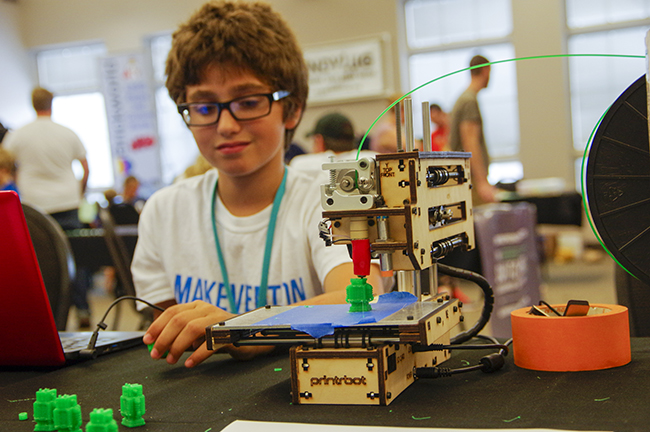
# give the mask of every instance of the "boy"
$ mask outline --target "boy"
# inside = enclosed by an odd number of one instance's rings
[[[167,88],[195,139],[202,155],[216,169],[166,188],[153,195],[146,204],[140,219],[139,237],[132,268],[138,296],[169,308],[156,319],[143,339],[146,344],[155,343],[150,355],[155,359],[168,351],[167,362],[174,365],[187,348],[198,345],[205,327],[265,304],[326,303],[342,302],[353,271],[345,247],[326,247],[318,237],[317,226],[321,218],[320,198],[313,191],[312,180],[284,166],[284,151],[299,123],[307,98],[307,70],[295,38],[281,17],[264,4],[219,1],[206,4],[175,32],[167,63]],[[236,347],[229,345],[220,348],[237,358],[249,358],[270,351],[272,347]],[[202,343],[185,362],[185,367],[193,367],[212,354]],[[380,289],[379,271],[375,268],[368,282]]]

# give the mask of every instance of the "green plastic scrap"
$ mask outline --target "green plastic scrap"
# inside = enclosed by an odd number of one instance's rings
[[[55,431],[53,416],[53,412],[55,408],[55,403],[57,396],[57,390],[55,389],[41,388],[36,393],[36,400],[33,405],[33,416],[36,423],[34,431],[46,432],[47,431]]]
[[[81,410],[80,406],[77,402],[77,395],[60,395],[56,400],[53,414],[55,430],[62,432],[82,432],[81,425],[82,423]]]
[[[136,427],[144,425],[145,421],[142,416],[145,414],[145,398],[143,394],[142,384],[132,384],[126,383],[122,388],[122,395],[120,398],[120,411],[123,418],[122,421],[122,425],[129,427]]]
[[[86,426],[86,432],[118,432],[118,425],[116,421],[113,417],[113,410],[111,409],[95,408],[90,414],[90,422]]]

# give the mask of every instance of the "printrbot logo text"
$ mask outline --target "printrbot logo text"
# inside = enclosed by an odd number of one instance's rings
[[[322,385],[366,385],[366,376],[356,377],[348,377],[345,375],[341,377],[337,376],[331,377],[325,375],[322,377],[312,377],[310,380],[311,386]]]

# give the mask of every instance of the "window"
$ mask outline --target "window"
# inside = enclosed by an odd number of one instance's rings
[[[189,166],[194,163],[198,154],[198,149],[189,130],[178,113],[176,105],[169,96],[165,84],[165,62],[171,46],[171,35],[167,34],[150,38],[150,46],[154,79],[158,130],[161,147],[161,157],[164,183],[169,184]]]
[[[86,149],[90,173],[88,181],[89,191],[95,191],[113,187],[114,183],[111,154],[103,95],[100,90],[99,59],[106,51],[103,44],[89,44],[87,45],[42,49],[35,54],[40,85],[55,93],[52,120],[73,130],[80,138]],[[72,166],[80,179],[82,172],[80,166]]]
[[[509,39],[512,28],[512,17],[509,0],[405,0],[404,4],[409,72],[409,90],[442,76],[468,67],[470,59],[476,54],[480,54],[493,61],[515,58],[514,49]],[[519,180],[524,174],[518,159],[519,145],[519,125],[515,66],[512,61],[493,65],[489,87],[478,94],[479,101],[484,122],[484,132],[492,161],[489,178],[490,182]],[[451,111],[458,96],[466,89],[470,79],[469,70],[443,78],[413,93],[414,131],[416,138],[422,138],[422,122],[421,105],[424,100],[438,104],[447,112]]]
[[[646,52],[645,42],[646,34],[650,27],[650,3],[646,0],[628,0],[624,1],[604,0],[566,0],[567,25],[569,29],[568,50],[569,54],[618,54],[643,56]],[[573,147],[579,155],[575,160],[576,186],[580,191],[581,181],[582,156],[591,134],[599,119],[606,110],[630,84],[646,72],[646,62],[642,59],[613,58],[605,57],[574,57],[569,60],[571,106],[573,134]]]
[[[598,120],[606,110],[628,86],[645,73],[645,61],[641,59],[598,57],[572,57],[569,62],[570,68],[571,106],[573,126],[573,144],[575,149],[580,152],[584,150],[590,135]],[[647,26],[634,28],[603,31],[573,35],[568,42],[568,53],[573,54],[620,54],[645,55],[645,35],[648,30]]]
[[[90,44],[92,45],[75,46],[40,50],[36,55],[37,65],[40,85],[55,93],[91,91],[97,90],[100,86],[100,79],[98,59],[107,53],[103,44]]]
[[[567,23],[569,28],[574,29],[586,28],[645,19],[650,18],[650,3],[646,0],[566,0],[567,18]]]
[[[484,122],[484,131],[491,158],[496,159],[517,156],[519,138],[516,83],[516,75],[514,63],[501,63],[493,66],[489,86],[478,94],[479,102]],[[412,55],[409,62],[411,88],[417,87],[447,73],[467,68],[472,56],[479,53],[490,60],[506,59],[514,57],[513,47],[509,44],[484,46],[479,50],[469,48]],[[470,71],[465,71],[437,81],[413,93],[414,111],[421,113],[421,103],[427,100],[432,103],[438,103],[445,111],[450,112],[456,99],[466,88],[469,83]],[[415,116],[414,122],[415,136],[422,137],[422,114]]]
[[[109,140],[104,100],[101,94],[97,92],[63,96],[57,96],[53,101],[53,111],[52,120],[75,131],[86,148],[90,174],[87,188],[98,189],[104,189],[113,187],[113,168],[110,162],[112,158]],[[75,170],[76,176],[81,177],[83,172],[79,165]]]
[[[405,2],[405,13],[408,44],[410,48],[425,48],[460,42],[474,41],[505,37],[511,33],[512,27],[510,0],[414,0]]]

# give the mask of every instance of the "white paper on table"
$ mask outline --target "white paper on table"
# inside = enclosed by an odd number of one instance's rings
[[[296,423],[270,422],[236,420],[221,431],[224,432],[253,432],[257,431],[272,432],[364,432],[464,432],[499,432],[497,431],[510,432],[522,431],[529,432],[570,432],[569,430],[549,429],[532,429],[528,428],[522,429],[468,429],[446,428],[427,428],[364,426],[312,424]]]

